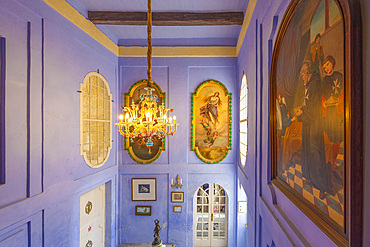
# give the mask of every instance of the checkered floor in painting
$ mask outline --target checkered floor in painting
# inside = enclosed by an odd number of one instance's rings
[[[319,197],[320,191],[310,185],[307,184],[304,177],[302,175],[302,170],[300,165],[296,163],[295,167],[291,167],[282,174],[282,178],[295,190],[310,202],[316,206],[341,226],[343,226],[344,218],[344,204],[343,185],[342,180],[339,180],[332,175],[332,185],[335,192],[335,196],[328,194],[322,201]],[[337,157],[335,170],[338,175],[343,179],[343,155],[339,154]]]

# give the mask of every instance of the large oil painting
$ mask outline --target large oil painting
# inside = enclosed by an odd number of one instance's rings
[[[334,0],[305,0],[303,1],[292,1],[280,28],[273,58],[271,80],[272,84],[271,101],[273,144],[273,177],[275,184],[284,186],[284,191],[288,191],[294,195],[294,200],[299,199],[305,207],[301,207],[312,219],[317,219],[312,212],[322,218],[327,225],[338,230],[346,238],[346,215],[348,211],[346,185],[349,165],[347,161],[351,151],[347,142],[350,135],[345,133],[348,126],[349,101],[348,92],[351,85],[348,66],[346,58],[345,19],[340,1]]]
[[[131,158],[136,162],[142,164],[148,164],[153,162],[159,158],[163,150],[165,150],[166,144],[166,137],[161,139],[154,136],[151,140],[154,144],[149,149],[146,144],[146,143],[142,137],[137,137],[132,140],[125,137],[124,140],[124,144],[125,150],[127,150]],[[140,103],[142,99],[142,95],[146,92],[145,88],[147,87],[147,80],[141,80],[132,85],[128,93],[125,93],[124,99],[124,103],[125,107],[129,107],[133,103],[141,107]],[[152,82],[153,89],[152,94],[158,99],[157,102],[158,106],[162,104],[163,101],[166,106],[166,93],[162,92],[161,88],[154,82]]]
[[[199,159],[208,164],[213,164],[221,162],[227,155],[232,146],[232,139],[231,135],[232,129],[232,96],[221,82],[214,80],[209,80],[201,83],[192,95],[191,105],[192,103],[191,122],[191,150],[195,152]]]

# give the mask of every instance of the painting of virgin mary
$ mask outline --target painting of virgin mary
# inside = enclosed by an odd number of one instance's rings
[[[231,100],[231,95],[224,89],[226,89],[219,81],[209,80],[211,81],[206,81],[199,85],[195,93],[192,94],[192,134],[193,138],[192,145],[192,150],[196,151],[197,156],[203,161],[207,163],[217,163],[225,158],[231,145],[231,120],[229,108]]]

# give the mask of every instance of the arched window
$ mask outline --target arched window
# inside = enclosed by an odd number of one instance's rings
[[[97,168],[103,165],[106,161],[108,159],[111,147],[112,133],[112,129],[111,125],[112,121],[111,117],[112,103],[112,95],[110,91],[109,86],[105,78],[100,74],[96,72],[90,72],[85,77],[83,82],[80,87],[81,92],[80,105],[80,133],[81,147],[80,152],[84,157],[86,163],[93,168]]]
[[[241,163],[243,167],[245,166],[247,153],[248,149],[248,90],[247,79],[245,73],[243,73],[242,80],[241,79],[240,100],[240,118],[239,116],[240,123],[239,127],[240,135],[240,155]]]

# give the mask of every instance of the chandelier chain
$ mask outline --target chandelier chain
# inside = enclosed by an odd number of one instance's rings
[[[152,43],[151,39],[152,25],[152,17],[151,4],[151,0],[148,0],[148,4],[147,21],[147,39],[148,43],[147,58],[148,68],[147,72],[148,80],[148,86],[151,86],[151,80],[152,82],[151,76],[152,58]]]
[[[168,114],[173,112],[174,110],[165,106],[165,96],[160,96],[157,89],[152,86],[151,70],[152,64],[152,43],[151,39],[152,25],[152,21],[151,0],[148,0],[147,25],[147,39],[148,43],[147,58],[148,67],[147,74],[148,77],[147,82],[147,87],[143,88],[146,92],[139,93],[138,98],[134,99],[135,98],[132,93],[130,97],[131,97],[132,102],[125,103],[124,111],[126,112],[125,117],[122,113],[119,117],[120,122],[115,124],[118,125],[120,134],[128,138],[130,142],[138,141],[140,146],[141,145],[145,144],[149,150],[148,153],[151,154],[151,148],[156,145],[168,135],[171,136],[177,131],[177,125],[180,125],[176,121],[176,116],[168,117]],[[153,91],[158,92],[153,94]],[[127,98],[128,102],[130,98]]]

